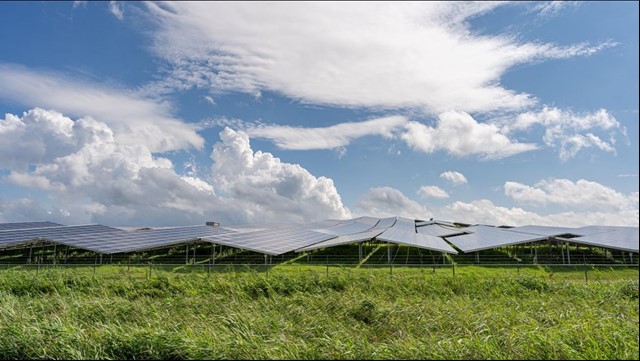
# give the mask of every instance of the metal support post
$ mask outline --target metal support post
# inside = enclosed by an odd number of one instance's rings
[[[571,263],[570,255],[569,242],[566,242],[567,254],[567,259],[569,266]]]
[[[359,254],[359,262],[363,261],[362,260],[363,251],[362,248],[362,243],[360,243],[358,244]]]
[[[391,262],[391,245],[388,241],[387,244],[387,254],[388,264],[392,263]]]
[[[478,264],[480,263],[479,252],[476,252],[476,263]]]
[[[185,259],[185,264],[188,264],[188,260],[189,246],[190,245],[186,244]]]

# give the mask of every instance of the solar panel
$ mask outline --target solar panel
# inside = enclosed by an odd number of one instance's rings
[[[443,239],[425,234],[420,234],[416,233],[415,220],[402,217],[398,217],[396,223],[391,227],[375,238],[379,240],[394,243],[401,244],[453,254],[458,253],[449,245]]]
[[[340,236],[363,232],[370,229],[380,221],[378,219],[370,217],[361,217],[349,221],[332,227],[320,228],[315,228],[312,230],[322,233],[324,233],[336,236]]]
[[[214,236],[204,237],[201,239],[214,243],[271,255],[279,255],[336,237],[335,235],[326,234],[303,228],[291,228],[287,228],[271,230],[219,235]]]
[[[314,244],[310,246],[304,247],[296,250],[297,252],[308,251],[325,248],[361,242],[371,240],[379,235],[384,231],[380,230],[368,230],[368,231],[347,235],[340,236],[326,241]]]
[[[532,225],[523,226],[504,229],[512,232],[527,233],[527,234],[542,235],[550,237],[553,236],[558,236],[566,234],[580,235],[577,228],[563,227],[541,226]]]
[[[583,236],[588,236],[616,231],[633,232],[638,232],[638,227],[611,226],[610,226],[587,226],[581,227],[576,229],[576,232]]]
[[[447,240],[459,249],[466,253],[510,245],[543,240],[548,238],[547,236],[530,234],[517,232],[513,232],[500,228],[485,226],[474,226],[463,229],[471,233],[461,235],[446,237]]]
[[[27,222],[5,223],[0,223],[0,231],[12,230],[23,229],[44,228],[49,227],[64,226],[60,224],[47,221],[41,222]]]
[[[175,227],[167,228],[146,230],[126,231],[90,235],[72,236],[56,239],[57,242],[75,247],[108,254],[133,252],[166,247],[199,239],[202,237],[235,232],[219,227],[213,227],[202,225],[196,226]]]
[[[437,237],[451,236],[466,233],[462,229],[453,227],[447,227],[436,224],[430,224],[432,225],[421,226],[416,228],[417,233],[429,235]]]
[[[14,246],[36,240],[42,240],[55,241],[55,240],[66,236],[75,235],[81,235],[112,232],[123,231],[116,228],[95,224],[91,225],[67,226],[25,229],[21,229],[9,230],[0,232],[0,247]]]
[[[593,229],[596,233],[576,238],[565,239],[570,242],[619,250],[638,253],[639,251],[639,228],[635,227],[607,227],[610,231],[603,232]]]

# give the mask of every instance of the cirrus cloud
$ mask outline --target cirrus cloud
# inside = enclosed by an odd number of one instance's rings
[[[154,36],[156,53],[173,67],[167,77],[156,85],[183,89],[193,87],[209,88],[214,93],[237,91],[259,95],[263,91],[273,91],[304,102],[342,106],[396,109],[417,109],[436,114],[456,109],[468,112],[521,109],[536,103],[536,99],[525,93],[518,93],[500,85],[500,78],[507,71],[518,64],[590,55],[615,43],[558,45],[547,43],[519,42],[514,36],[496,35],[475,35],[467,21],[502,6],[500,2],[478,3],[432,2],[313,3],[233,3],[165,2],[147,4],[147,8],[157,27]]]

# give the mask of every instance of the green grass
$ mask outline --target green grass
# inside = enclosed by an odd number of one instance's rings
[[[95,276],[93,267],[45,269],[19,268],[0,270],[0,359],[421,359],[638,359],[638,269],[588,269],[589,282],[585,282],[583,268],[570,271],[540,267],[456,267],[455,277],[450,267],[422,268],[397,267],[330,267],[328,278],[325,266],[272,266],[268,274],[259,268],[216,267],[210,274],[202,267],[154,267],[149,277],[149,267],[98,266]]]

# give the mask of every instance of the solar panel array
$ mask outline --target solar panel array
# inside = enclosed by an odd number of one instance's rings
[[[406,245],[448,253],[458,253],[449,243],[464,252],[472,252],[509,245],[539,241],[553,237],[563,241],[638,253],[638,227],[589,226],[577,228],[538,226],[533,225],[510,228],[501,228],[484,225],[456,228],[451,222],[433,221],[422,221],[401,217],[376,218],[371,216],[345,220],[329,220],[303,225],[294,225],[286,223],[229,227],[212,227],[204,225],[127,231],[97,224],[72,226],[66,226],[51,222],[0,223],[0,249],[26,247],[35,242],[46,241],[107,254],[132,252],[165,247],[196,241],[203,241],[273,255],[277,255],[293,251],[305,251],[375,239],[387,242]]]

